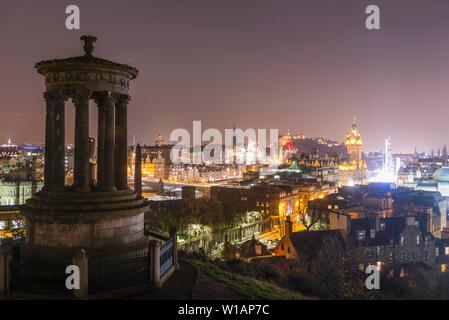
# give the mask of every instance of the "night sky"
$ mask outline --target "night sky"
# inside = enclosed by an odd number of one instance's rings
[[[216,0],[104,1],[0,0],[0,142],[6,141],[10,137],[19,142],[42,143],[44,135],[44,79],[34,70],[34,64],[41,60],[82,55],[81,34],[94,34],[98,39],[94,55],[135,66],[140,70],[140,75],[132,84],[132,99],[129,110],[129,142],[151,143],[159,131],[167,139],[171,130],[179,127],[191,129],[192,120],[203,120],[203,128],[232,128],[234,122],[241,128],[277,128],[307,135],[342,140],[356,115],[367,151],[381,150],[385,137],[392,137],[393,152],[412,152],[415,145],[425,152],[449,142],[449,0],[343,0]],[[381,10],[381,31],[369,31],[364,28],[365,9],[368,4],[377,4]],[[81,10],[81,31],[70,31],[65,28],[65,7],[70,4],[79,5]],[[67,142],[73,142],[73,108],[67,107]],[[92,107],[92,124],[97,121]],[[96,133],[92,125],[91,136]]]

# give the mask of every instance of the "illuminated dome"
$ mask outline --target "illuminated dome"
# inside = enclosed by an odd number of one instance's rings
[[[439,169],[433,174],[433,179],[439,182],[449,182],[449,167],[443,167]]]
[[[362,145],[362,141],[360,133],[358,131],[356,123],[355,124],[355,120],[350,131],[347,133],[345,143],[347,145]]]

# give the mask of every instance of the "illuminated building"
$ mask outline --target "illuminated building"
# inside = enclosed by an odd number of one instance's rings
[[[4,240],[14,239],[15,238],[24,236],[24,221],[19,212],[18,206],[0,206],[0,244]]]
[[[340,164],[339,167],[341,180],[340,181],[341,185],[345,186],[345,185],[349,186],[357,184],[366,184],[366,163],[363,159],[362,154],[362,147],[363,143],[354,118],[354,122],[350,131],[347,133],[345,142],[347,157],[347,159]]]
[[[294,157],[287,161],[287,164],[291,167],[295,163],[298,169],[302,172],[301,177],[309,177],[318,179],[318,181],[323,182],[329,182],[338,183],[340,178],[338,164],[338,159],[335,157],[331,157],[327,155],[321,156],[316,155],[318,154],[310,154],[308,155],[302,154],[297,157]]]
[[[19,156],[20,154],[17,145],[11,142],[11,139],[9,139],[7,143],[0,146],[0,157],[12,157]]]
[[[32,197],[32,195],[41,190],[43,186],[42,179],[36,179],[36,158],[28,160],[25,160],[25,163],[21,163],[14,166],[2,166],[2,177],[0,181],[0,202],[2,206],[13,206],[25,204],[26,200]]]
[[[25,204],[26,200],[30,199],[34,193],[40,191],[43,186],[43,182],[23,181],[6,180],[2,180],[0,183],[0,201],[2,206],[22,205]]]
[[[394,172],[395,170],[395,163],[393,162],[393,158],[391,146],[391,142],[390,138],[387,138],[385,141],[385,151],[384,170],[386,172]]]
[[[211,186],[211,198],[218,200],[223,204],[225,210],[230,212],[237,211],[241,213],[252,211],[260,212],[265,217],[269,217],[277,223],[282,225],[288,216],[292,220],[294,231],[299,230],[301,227],[299,220],[299,213],[307,210],[308,202],[317,199],[322,199],[328,194],[336,191],[327,184],[304,182],[296,182],[267,180],[262,182],[249,185],[235,186]]]
[[[290,130],[288,130],[286,134],[280,136],[279,139],[279,145],[283,146],[287,146],[286,145],[293,142],[293,137],[290,133]]]
[[[396,164],[393,157],[390,138],[385,139],[385,151],[383,159],[383,164],[382,169],[375,170],[370,173],[370,177],[368,178],[368,182],[380,182],[397,183],[397,173],[400,168],[401,161],[400,157],[396,157]]]
[[[159,147],[161,147],[163,144],[164,140],[161,134],[160,133],[156,136],[155,143],[156,141],[156,146]]]

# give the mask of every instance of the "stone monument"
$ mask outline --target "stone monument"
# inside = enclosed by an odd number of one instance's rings
[[[133,67],[98,58],[93,55],[96,37],[83,35],[84,47],[84,56],[43,61],[36,64],[37,72],[45,77],[46,124],[45,128],[45,184],[42,190],[33,196],[21,210],[26,220],[26,241],[21,245],[19,254],[20,270],[13,270],[12,286],[44,286],[35,290],[50,291],[52,282],[58,292],[64,292],[64,268],[80,257],[88,257],[89,261],[89,294],[136,284],[145,280],[142,271],[140,280],[135,277],[146,265],[148,242],[144,235],[144,213],[148,207],[143,198],[128,187],[127,178],[127,110],[130,99],[128,93],[130,82],[138,76],[138,70]],[[65,185],[65,103],[71,101],[75,110],[75,160],[73,185]],[[97,161],[96,179],[92,180],[92,170],[90,166],[89,103],[92,99],[95,103],[98,114]]]

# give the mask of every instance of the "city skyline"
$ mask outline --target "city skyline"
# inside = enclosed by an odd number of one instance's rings
[[[286,1],[281,4],[262,0],[256,7],[248,3],[229,2],[213,5],[203,1],[189,2],[135,1],[131,7],[117,1],[75,2],[81,8],[81,31],[67,31],[64,26],[66,4],[43,1],[39,8],[30,12],[28,2],[0,3],[0,35],[4,44],[0,65],[7,76],[0,78],[3,118],[0,128],[0,138],[33,143],[43,142],[44,112],[45,106],[42,100],[43,85],[32,65],[39,60],[63,57],[68,52],[75,56],[82,51],[76,40],[82,34],[91,33],[103,39],[94,52],[115,61],[136,65],[141,72],[135,87],[131,91],[133,112],[129,120],[128,142],[152,143],[159,132],[167,139],[170,132],[178,127],[189,129],[193,120],[201,120],[208,128],[231,129],[234,123],[241,128],[278,128],[280,133],[290,130],[310,136],[323,137],[343,141],[355,115],[364,141],[364,151],[382,150],[385,138],[391,137],[394,152],[413,152],[414,147],[428,152],[433,148],[435,152],[449,140],[446,134],[442,133],[448,113],[449,96],[445,87],[449,73],[449,45],[444,32],[448,26],[447,11],[449,4],[442,1],[431,1],[425,8],[417,1],[408,1],[405,15],[403,5],[380,0],[376,3],[382,11],[382,28],[378,31],[369,31],[364,28],[366,1],[349,1],[342,5],[329,1]],[[67,125],[68,143],[73,142],[73,127]],[[68,124],[73,118],[74,108],[67,108]],[[91,136],[95,136],[95,120],[93,115]],[[17,24],[13,16],[22,16],[23,23]]]

